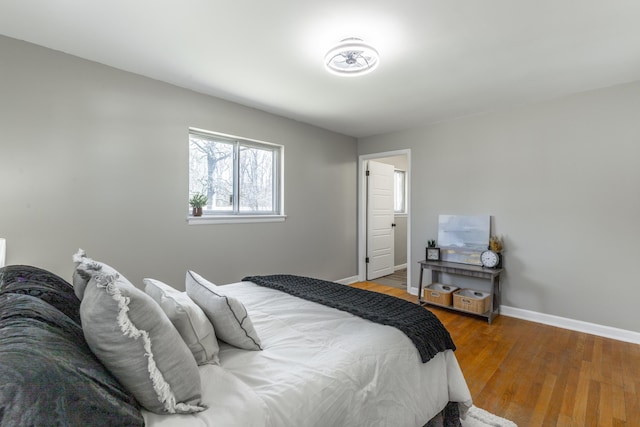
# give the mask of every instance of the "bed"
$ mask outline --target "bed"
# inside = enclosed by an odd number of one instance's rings
[[[170,414],[156,408],[147,408],[119,373],[91,342],[90,320],[79,322],[80,303],[69,294],[82,288],[75,283],[73,288],[55,275],[33,267],[10,267],[8,276],[0,268],[0,304],[30,297],[54,304],[50,312],[63,310],[64,327],[70,331],[72,323],[81,323],[88,344],[82,342],[77,330],[72,330],[73,342],[82,348],[83,361],[70,363],[61,372],[63,379],[76,374],[73,367],[93,363],[90,375],[83,375],[87,382],[95,381],[103,390],[95,392],[96,385],[82,389],[60,403],[60,390],[48,392],[58,403],[53,405],[26,393],[24,402],[15,401],[16,390],[34,387],[33,383],[0,388],[0,425],[11,425],[20,408],[29,408],[34,418],[19,420],[25,423],[51,416],[51,410],[68,419],[67,425],[78,425],[90,419],[94,425],[144,425],[161,427],[184,426],[397,426],[460,425],[458,415],[463,416],[472,403],[468,388],[452,349],[437,352],[427,362],[410,338],[397,328],[367,320],[345,311],[313,302],[285,292],[246,281],[214,287],[223,302],[235,301],[246,310],[243,314],[251,323],[259,349],[243,349],[217,338],[217,354],[206,363],[194,363],[196,379],[191,365],[178,365],[180,380],[198,388],[197,397],[191,389],[180,393],[189,396],[185,410]],[[16,348],[18,338],[11,337],[6,328],[15,330],[16,315],[6,314],[12,309],[4,304],[0,325],[0,381],[19,381],[15,369],[33,369],[33,353],[30,362],[7,367],[5,355]],[[174,349],[162,350],[155,344],[158,366],[162,364],[161,355]],[[82,304],[90,299],[91,281],[85,281],[86,290]],[[93,393],[91,411],[86,407],[87,393]],[[136,309],[132,298],[128,310],[133,319]],[[42,276],[55,283],[44,286]],[[101,395],[107,402],[95,402]],[[175,335],[171,335],[174,345],[178,342]],[[206,280],[191,271],[198,280]]]

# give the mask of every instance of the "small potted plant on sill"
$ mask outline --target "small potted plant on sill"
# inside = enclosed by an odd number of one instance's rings
[[[202,193],[196,193],[190,198],[189,203],[192,208],[192,216],[202,216],[203,211],[203,207],[207,204],[208,199],[206,195]]]

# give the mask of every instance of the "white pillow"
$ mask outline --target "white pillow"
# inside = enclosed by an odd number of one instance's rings
[[[201,308],[186,294],[160,281],[149,278],[144,278],[145,292],[157,302],[176,328],[191,351],[198,365],[209,364],[219,364],[219,347],[213,326]]]
[[[73,258],[78,264],[74,273],[74,285],[81,296],[80,314],[84,336],[91,350],[109,370],[135,397],[145,409],[159,414],[200,412],[207,408],[200,404],[201,394],[201,382],[197,365],[189,349],[167,316],[156,302],[148,295],[134,286],[114,269],[106,264],[87,258],[81,250]]]
[[[232,297],[226,296],[219,292],[216,285],[208,281],[192,271],[188,271],[186,275],[186,292],[202,309],[212,323],[218,337],[229,344],[246,350],[262,350],[260,340],[249,317],[246,309],[240,301]]]

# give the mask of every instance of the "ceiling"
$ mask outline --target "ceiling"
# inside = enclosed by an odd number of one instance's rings
[[[209,0],[1,0],[0,5],[0,33],[97,62],[311,124],[353,137],[364,137],[490,111],[640,79],[640,1],[631,0]],[[372,73],[358,78],[333,76],[323,69],[323,56],[334,44],[347,37],[358,37],[374,45],[380,53],[380,67]]]

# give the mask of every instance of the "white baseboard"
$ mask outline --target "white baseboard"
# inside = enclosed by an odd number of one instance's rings
[[[400,265],[394,266],[394,272],[400,270],[405,269],[407,268],[407,264],[405,263]]]
[[[501,315],[512,317],[576,331],[636,344],[640,344],[640,333],[632,331],[576,320],[561,317],[502,305],[500,309]]]
[[[345,285],[349,285],[358,282],[359,280],[358,276],[354,276],[347,278],[334,281],[337,283]]]
[[[356,275],[357,276],[353,276],[346,278],[338,280],[335,280],[336,283],[345,284],[343,285],[348,285],[361,281],[359,277]],[[394,272],[403,269],[407,268],[407,264],[405,262],[405,264],[394,266]]]

